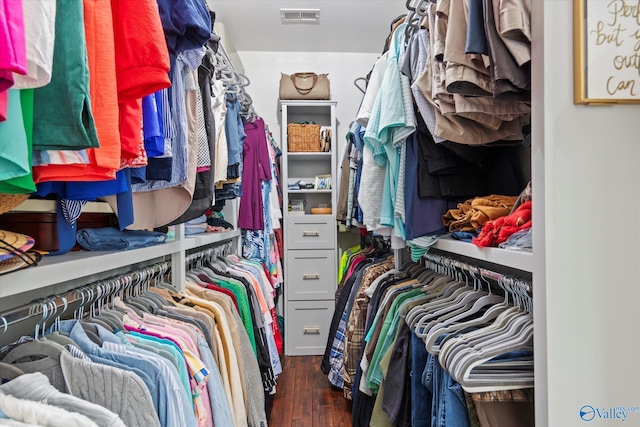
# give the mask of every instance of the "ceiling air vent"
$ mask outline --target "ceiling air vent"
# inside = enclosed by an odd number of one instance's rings
[[[320,9],[280,9],[281,18],[281,22],[284,24],[300,23],[301,24],[319,24]]]

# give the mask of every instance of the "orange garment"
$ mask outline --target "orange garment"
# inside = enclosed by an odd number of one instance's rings
[[[487,222],[477,237],[473,239],[473,243],[480,247],[496,247],[501,243],[505,242],[510,236],[518,231],[531,228],[532,224],[532,201],[530,200],[522,204],[509,215]]]
[[[120,108],[121,153],[123,160],[136,159],[140,154],[140,148],[143,143],[141,129],[142,117],[141,98],[171,85],[168,74],[170,68],[169,55],[157,3],[155,0],[111,0],[115,39],[115,60],[117,76],[118,101]]]
[[[509,214],[517,199],[517,197],[499,195],[491,195],[467,200],[464,203],[458,204],[458,208],[449,210],[443,217],[443,224],[448,227],[449,231],[466,231],[473,232],[484,226],[487,222]]]
[[[115,55],[113,25],[113,21],[104,17],[111,17],[111,3],[100,0],[83,0],[84,22],[88,65],[90,77],[89,81],[90,85],[91,106],[100,147],[88,150],[89,164],[85,165],[57,165],[35,166],[32,171],[36,183],[48,181],[100,181],[114,179],[116,171],[120,169],[120,142],[117,101],[116,70],[114,62]]]

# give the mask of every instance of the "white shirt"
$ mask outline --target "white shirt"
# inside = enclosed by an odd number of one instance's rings
[[[14,89],[38,88],[44,86],[50,82],[51,78],[53,61],[55,30],[56,0],[41,0],[37,1],[23,1],[24,27],[25,33],[27,64],[27,75],[13,74],[14,80]]]

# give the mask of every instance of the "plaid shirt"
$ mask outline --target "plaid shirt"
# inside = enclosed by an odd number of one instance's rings
[[[348,315],[346,308],[342,314],[340,322],[334,339],[332,345],[329,358],[329,362],[331,367],[328,377],[329,381],[336,387],[343,388],[344,380],[342,373],[344,358],[344,352],[346,337],[345,333]]]
[[[345,398],[352,400],[352,388],[359,359],[359,351],[366,333],[365,328],[369,298],[365,291],[376,278],[385,272],[394,268],[394,262],[392,256],[384,261],[366,268],[361,282],[358,289],[355,301],[347,322],[344,361],[342,372],[344,380],[343,391]]]

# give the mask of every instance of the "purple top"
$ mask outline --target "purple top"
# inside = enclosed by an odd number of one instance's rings
[[[271,160],[268,151],[265,126],[263,119],[257,119],[254,123],[249,122],[244,125],[246,136],[243,147],[242,196],[240,202],[238,224],[239,228],[250,230],[264,230],[264,209],[262,197],[261,181],[272,180],[270,164]]]

